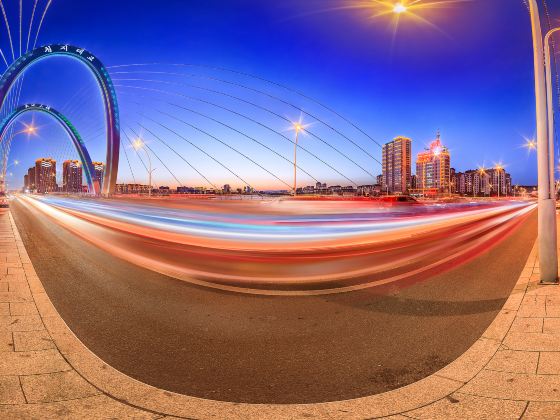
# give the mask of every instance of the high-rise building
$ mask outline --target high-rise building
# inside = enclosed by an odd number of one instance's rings
[[[103,185],[104,177],[104,164],[101,162],[92,162],[93,166],[93,184],[98,183],[100,192]]]
[[[416,165],[417,189],[425,193],[433,192],[434,193],[448,192],[451,180],[450,163],[450,154],[448,149],[442,145],[439,131],[436,138],[425,151],[418,154]]]
[[[63,191],[69,193],[82,193],[82,168],[81,163],[77,160],[67,160],[63,162]]]
[[[35,190],[36,188],[36,178],[35,173],[36,175],[35,167],[32,167],[28,169],[28,183],[27,188],[30,192]]]
[[[404,137],[397,137],[392,141],[385,144],[382,149],[383,189],[392,193],[406,193],[411,187],[411,139]]]
[[[38,193],[46,193],[53,192],[57,190],[56,178],[56,160],[49,158],[41,158],[36,160],[35,169],[36,189]]]
[[[29,189],[29,176],[30,175],[26,174],[24,176],[24,187],[23,189],[24,191]]]

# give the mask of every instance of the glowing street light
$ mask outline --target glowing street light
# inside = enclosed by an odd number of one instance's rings
[[[141,138],[137,138],[132,144],[133,148],[135,149],[137,153],[142,149],[145,153],[148,159],[149,165],[148,173],[149,183],[149,189],[148,194],[151,199],[152,191],[152,174],[155,169],[152,169],[152,164],[150,155],[143,140]]]
[[[37,128],[35,126],[31,125],[27,127],[23,131],[23,132],[28,134],[33,135],[37,133]]]
[[[407,11],[407,7],[402,3],[396,3],[393,8],[393,12],[396,14],[401,14]]]
[[[537,148],[537,142],[533,139],[526,139],[526,142],[524,146],[526,148],[530,151],[532,150],[536,150]]]

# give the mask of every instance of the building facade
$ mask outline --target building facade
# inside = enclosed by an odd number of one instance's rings
[[[99,191],[101,191],[102,185],[103,187],[104,175],[104,164],[101,162],[92,162],[93,168],[93,180],[94,186],[97,182],[99,186]]]
[[[28,169],[28,173],[27,174],[28,180],[25,188],[31,192],[35,191],[36,187],[35,167],[32,167]]]
[[[41,158],[36,160],[35,167],[35,188],[38,193],[48,193],[57,191],[56,176],[56,160],[49,158]]]
[[[435,194],[449,191],[451,179],[450,156],[449,150],[441,143],[440,133],[438,132],[436,139],[430,145],[426,151],[419,153],[416,162],[417,190],[424,194]]]
[[[69,193],[81,193],[83,188],[82,187],[82,168],[81,163],[77,160],[67,160],[63,162],[63,191]]]
[[[512,186],[511,175],[501,168],[499,169],[485,169],[469,170],[456,174],[457,184],[457,193],[461,195],[472,196],[510,196],[512,193]]]
[[[411,187],[411,139],[404,137],[396,137],[394,140],[384,145],[382,151],[382,171],[383,169],[382,181],[383,190],[387,191],[391,193],[403,194],[409,191]]]

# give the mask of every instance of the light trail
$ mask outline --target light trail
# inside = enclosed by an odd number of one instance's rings
[[[71,199],[53,196],[32,197],[23,196],[18,200],[29,208],[43,213],[68,230],[113,255],[148,269],[195,284],[235,292],[272,295],[320,295],[375,288],[376,293],[408,286],[466,262],[497,244],[515,230],[535,208],[535,203],[518,201],[430,205],[417,204],[396,206],[370,200],[240,200],[210,199],[134,200],[128,199],[105,201]]]

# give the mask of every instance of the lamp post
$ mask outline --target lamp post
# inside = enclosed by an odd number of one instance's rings
[[[148,195],[151,199],[152,191],[152,174],[155,169],[152,169],[152,165],[151,158],[149,152],[146,150],[145,143],[139,138],[134,141],[133,145],[134,149],[138,152],[142,149],[144,151],[147,157],[149,165],[148,172],[149,184],[149,188]]]
[[[551,151],[549,145],[547,114],[547,96],[543,41],[543,36],[538,7],[536,0],[528,0],[532,28],[534,55],[537,134],[538,174],[538,231],[540,278],[541,283],[558,283],[558,277],[557,238],[555,201],[552,196],[551,179]]]
[[[304,130],[304,126],[299,122],[295,123],[293,123],[293,127],[295,131],[294,153],[294,174],[293,193],[294,198],[297,194],[297,149],[298,145],[299,133]]]

